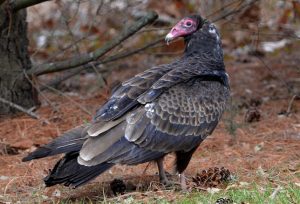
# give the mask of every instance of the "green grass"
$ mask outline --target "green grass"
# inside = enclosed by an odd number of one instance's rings
[[[213,194],[205,191],[186,193],[176,191],[158,195],[154,192],[148,194],[147,199],[140,200],[139,195],[138,197],[132,196],[125,197],[119,198],[117,197],[113,198],[109,198],[106,200],[101,199],[97,201],[93,200],[94,201],[77,201],[74,203],[81,203],[79,204],[90,203],[122,203],[129,204],[144,203],[157,204],[155,203],[164,204],[174,203],[179,204],[213,204],[220,198],[229,198],[236,204],[296,204],[300,203],[300,187],[293,184],[278,187],[272,187],[271,185],[263,187],[256,184],[251,184],[245,187],[238,187],[236,185],[233,189],[225,190],[221,190],[217,193]],[[278,192],[273,196],[274,192]]]
[[[300,203],[300,188],[295,185],[290,184],[284,187],[280,187],[280,190],[271,199],[271,195],[276,191],[276,188],[270,187],[263,187],[255,185],[251,186],[251,188],[243,189],[233,189],[225,191],[226,190],[213,194],[205,192],[196,192],[188,194],[176,202],[174,203],[187,204],[200,204],[198,203],[208,204],[215,203],[218,198],[228,198],[232,199],[234,203],[246,203],[261,204],[259,203],[266,204],[285,204],[296,203],[294,204]],[[168,203],[167,201],[161,200],[164,203]]]
[[[213,204],[220,198],[229,198],[236,204],[300,204],[300,187],[294,184],[288,184],[280,186],[280,188],[273,183],[269,183],[265,185],[259,185],[255,183],[251,184],[243,185],[235,183],[231,185],[231,188],[214,193],[210,193],[206,191],[195,191],[187,193],[172,190],[162,191],[129,192],[127,194],[115,197],[108,197],[100,190],[96,196],[87,197],[69,198],[56,199],[51,197],[47,198],[43,197],[41,193],[35,193],[26,199],[20,199],[25,203],[41,203],[66,204],[71,204],[108,203],[122,203],[129,204],[144,203],[157,204],[155,203],[164,204],[172,203],[181,204]]]

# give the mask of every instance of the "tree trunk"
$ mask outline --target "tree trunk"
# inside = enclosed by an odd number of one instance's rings
[[[6,5],[2,5],[0,9],[0,97],[17,104],[25,108],[30,108],[38,104],[37,94],[35,90],[24,74],[24,70],[27,70],[31,68],[31,62],[29,57],[28,48],[27,30],[26,13],[26,9],[23,9],[15,13],[9,13],[8,9],[5,9]],[[0,114],[4,114],[15,113],[16,110],[4,104],[0,103]]]

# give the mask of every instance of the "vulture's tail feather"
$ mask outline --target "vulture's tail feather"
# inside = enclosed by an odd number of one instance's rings
[[[87,137],[87,131],[86,126],[80,126],[75,128],[68,131],[61,136],[55,139],[51,142],[50,143],[39,148],[22,159],[22,161],[28,161],[54,155],[58,154],[71,152],[80,150],[83,144]]]
[[[85,166],[78,164],[77,159],[77,158],[79,154],[78,152],[72,152],[67,154],[66,153],[65,157],[58,161],[54,168],[51,171],[48,176],[44,178],[44,181],[47,187],[62,183],[66,186],[70,186],[75,188],[86,183],[99,175],[113,166],[115,164],[109,163],[102,163],[95,166]]]

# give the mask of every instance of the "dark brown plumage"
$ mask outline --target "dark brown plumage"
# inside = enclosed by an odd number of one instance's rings
[[[185,170],[194,152],[203,140],[214,131],[229,99],[229,88],[227,76],[224,67],[220,36],[214,25],[197,15],[193,15],[178,22],[166,37],[167,42],[178,37],[184,37],[186,45],[185,51],[182,58],[171,63],[151,68],[139,74],[125,82],[113,93],[111,97],[97,112],[91,124],[75,128],[50,143],[40,148],[23,159],[25,161],[66,152],[65,157],[57,163],[55,167],[45,179],[45,184],[49,186],[59,183],[76,187],[89,181],[111,167],[115,164],[123,164],[132,165],[157,160],[161,182],[168,183],[162,164],[162,159],[166,154],[175,152],[177,158],[176,169],[180,175]],[[181,176],[182,187],[185,187],[184,176]]]

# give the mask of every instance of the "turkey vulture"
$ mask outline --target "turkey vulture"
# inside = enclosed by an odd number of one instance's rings
[[[163,168],[163,157],[170,153],[175,153],[176,159],[175,166],[180,178],[181,187],[185,189],[185,178],[183,174],[194,152],[203,140],[212,133],[217,125],[229,99],[230,93],[228,78],[224,66],[220,35],[216,28],[213,24],[197,15],[192,15],[182,19],[174,26],[166,37],[167,42],[179,37],[183,37],[185,42],[185,51],[181,58],[171,63],[153,67],[124,82],[113,92],[111,97],[103,106],[98,109],[94,118],[90,123],[72,129],[48,144],[39,148],[25,157],[24,161],[65,153],[64,157],[56,164],[44,181],[47,187],[62,183],[67,186],[77,187],[91,180],[116,164],[134,165],[156,160],[158,167],[160,181],[165,184],[170,184]]]

